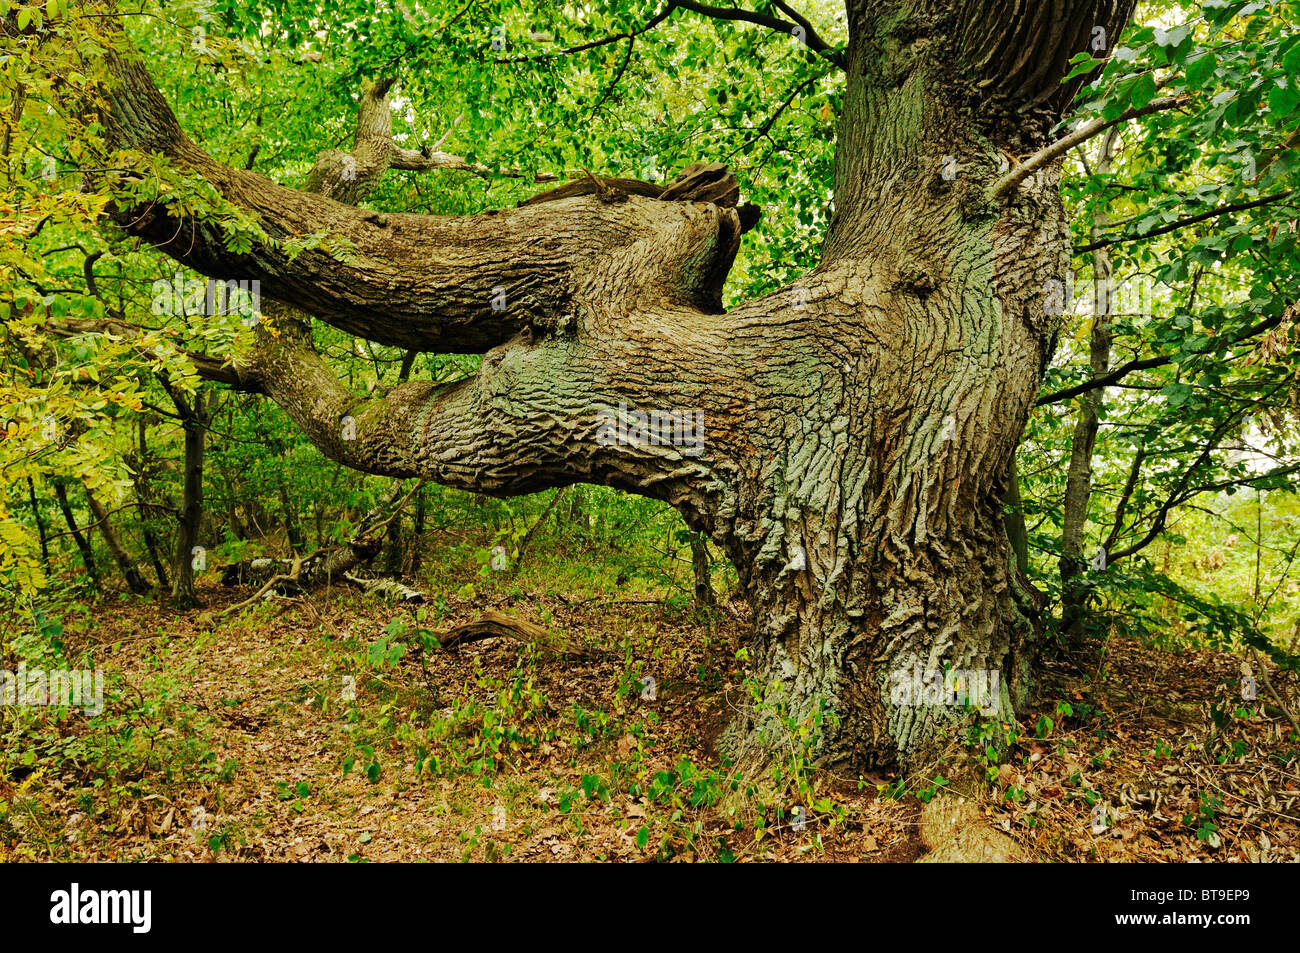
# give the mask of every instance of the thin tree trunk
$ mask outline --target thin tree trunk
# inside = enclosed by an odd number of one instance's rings
[[[87,485],[84,489],[91,510],[95,517],[96,523],[114,560],[118,566],[131,592],[140,595],[148,593],[152,588],[139,569],[136,561],[124,544],[111,521],[109,512]]]
[[[148,478],[149,454],[147,443],[147,424],[142,416],[138,425],[138,460],[133,475],[133,483],[147,552],[161,589],[166,590],[170,588],[169,578],[164,564],[161,558],[153,529],[149,503],[150,487]]]
[[[1087,561],[1084,551],[1087,521],[1092,489],[1092,467],[1099,422],[1099,411],[1105,399],[1105,388],[1096,388],[1079,396],[1079,415],[1074,429],[1064,502],[1064,519],[1059,567],[1062,585],[1062,632],[1071,655],[1082,655],[1088,642],[1087,605],[1091,589],[1082,577]],[[1090,368],[1094,377],[1102,375],[1109,369],[1111,345],[1111,322],[1114,302],[1113,273],[1108,251],[1104,248],[1093,251],[1092,319],[1090,341]],[[1119,127],[1114,127],[1103,137],[1097,170],[1100,175],[1111,171]],[[1110,219],[1105,204],[1100,204],[1094,214],[1092,231],[1094,242],[1106,233]]]
[[[43,566],[46,573],[50,573],[50,566],[46,526],[42,518],[32,478],[28,476],[27,480],[30,504],[38,531]]]
[[[88,540],[78,527],[68,499],[66,487],[63,483],[59,482],[54,485],[57,502],[80,554],[84,566],[93,584],[97,590],[102,588],[97,565],[94,556],[93,550]]]
[[[384,572],[393,576],[401,575],[405,554],[405,535],[403,531],[403,518],[400,517],[389,527],[386,542],[384,564]]]
[[[513,559],[512,570],[517,571],[522,564],[524,557],[537,533],[543,526],[557,506],[567,495],[570,491],[571,487],[561,487],[556,492],[541,514],[525,532],[515,550]]]
[[[387,532],[385,563],[385,572],[392,576],[401,575],[408,547],[404,530],[405,516],[400,514],[389,526]],[[418,351],[413,349],[407,351],[402,360],[396,382],[400,384],[408,382]]]
[[[698,608],[711,608],[716,606],[716,598],[710,579],[711,562],[708,551],[706,539],[703,535],[692,532],[689,539],[691,552],[694,581],[694,601]]]
[[[282,519],[284,523],[287,537],[291,550],[295,554],[301,554],[305,551],[306,543],[298,523],[295,511],[288,493],[286,484],[281,482],[279,489],[279,497],[281,505]]]
[[[403,529],[404,514],[400,513],[387,525],[385,544],[384,572],[391,576],[397,576],[401,574],[405,551],[405,545]],[[394,481],[393,492],[400,493],[401,481]],[[396,498],[390,493],[389,502]]]
[[[183,492],[173,567],[172,604],[179,608],[193,608],[201,605],[194,584],[195,548],[198,544],[203,508],[203,475],[207,428],[209,423],[208,406],[204,392],[200,389],[189,399],[168,383],[167,388],[182,419],[184,439]]]
[[[417,491],[409,573],[413,576],[418,574],[421,565],[424,545],[425,521],[425,490],[423,486]]]

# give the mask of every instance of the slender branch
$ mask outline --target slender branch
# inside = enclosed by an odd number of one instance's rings
[[[1294,194],[1294,189],[1253,201],[1227,205],[1202,213],[1179,220],[1141,235],[1130,235],[1107,239],[1074,248],[1072,252],[1075,256],[1113,245],[1141,239],[1146,240],[1225,214],[1265,206],[1285,199]]]
[[[1274,688],[1267,673],[1266,666],[1257,649],[1251,645],[1252,655],[1256,663],[1256,667],[1267,690],[1271,695],[1291,725],[1295,733],[1300,734],[1300,724],[1295,716]]]
[[[493,61],[498,65],[526,62],[544,61],[597,48],[641,35],[653,29],[667,19],[678,6],[676,2],[671,3],[639,28],[616,34],[575,46],[538,55],[500,58]]]
[[[737,153],[747,148],[769,133],[772,127],[779,118],[807,88],[822,77],[813,75],[793,89],[773,113],[759,126],[754,135],[741,146],[728,155],[728,160]]]
[[[1241,413],[1232,413],[1214,430],[1208,443],[1193,463],[1185,467],[1180,478],[1167,498],[1156,511],[1151,527],[1142,538],[1130,546],[1114,554],[1108,554],[1107,561],[1109,565],[1134,554],[1144,548],[1156,539],[1164,529],[1169,512],[1197,492],[1197,487],[1188,492],[1192,477],[1208,460],[1213,451],[1218,448],[1221,439],[1226,432],[1240,422]],[[1112,538],[1107,542],[1113,542],[1115,535],[1112,530]],[[1282,388],[1278,387],[1268,397]]]
[[[177,348],[193,365],[196,373],[203,379],[228,385],[236,390],[247,393],[264,393],[260,383],[241,374],[238,369],[223,359],[195,351]],[[58,337],[69,338],[87,334],[97,334],[132,340],[140,336],[142,330],[122,320],[108,317],[99,319],[81,319],[47,320],[45,330]],[[151,362],[157,356],[144,348],[136,348],[136,353]]]
[[[1131,464],[1129,473],[1126,483],[1116,506],[1115,515],[1111,530],[1103,544],[1103,549],[1108,552],[1112,548],[1122,530],[1127,509],[1141,473],[1142,466],[1147,458],[1147,452],[1144,446],[1138,449]]]
[[[1050,144],[1008,172],[990,187],[987,194],[990,200],[995,200],[1015,190],[1022,181],[1044,166],[1063,156],[1066,152],[1115,126],[1132,119],[1185,105],[1189,98],[1185,94],[1152,100],[1147,106],[1131,108],[1113,120],[1098,119],[1081,127],[1072,133]]]
[[[831,47],[812,28],[806,19],[795,14],[783,4],[775,4],[785,12],[797,18],[797,22],[791,22],[772,16],[742,9],[717,7],[688,0],[676,0],[670,6],[679,7],[715,19],[749,22],[787,35],[796,36],[798,31],[803,33],[803,42],[811,49],[843,70],[847,68],[842,53]]]
[[[1194,493],[1216,492],[1231,487],[1250,486],[1266,479],[1272,479],[1284,476],[1289,476],[1300,471],[1300,463],[1277,467],[1265,473],[1204,484],[1189,488],[1184,500]],[[1238,446],[1227,449],[1242,449],[1253,450],[1248,445],[1244,448]],[[1265,456],[1270,456],[1274,459],[1278,459],[1275,455],[1263,454]]]
[[[809,20],[781,0],[773,0],[773,4],[800,27],[804,32],[805,37],[824,46],[826,45],[817,34]]]
[[[608,36],[571,47],[538,55],[501,58],[493,61],[498,64],[543,61],[587,51],[642,35],[659,25],[678,9],[696,13],[712,19],[747,22],[792,36],[802,35],[802,41],[817,54],[825,58],[841,70],[847,69],[843,53],[826,42],[813,28],[807,19],[798,14],[783,3],[774,4],[792,19],[788,21],[775,16],[744,9],[714,6],[689,0],[670,0],[667,6],[639,28]]]
[[[1173,355],[1159,355],[1149,358],[1130,361],[1106,374],[1100,375],[1078,384],[1051,393],[1040,398],[1035,403],[1035,407],[1062,402],[1089,391],[1114,385],[1132,373],[1166,365],[1173,361]],[[1247,329],[1242,335],[1233,341],[1234,345],[1240,344],[1257,335],[1270,330],[1277,326],[1290,311],[1289,309],[1281,314],[1264,320]]]
[[[612,80],[608,83],[601,97],[592,109],[588,118],[593,118],[605,104],[625,74],[630,63],[635,45],[635,36],[629,35],[627,47],[624,57]]]

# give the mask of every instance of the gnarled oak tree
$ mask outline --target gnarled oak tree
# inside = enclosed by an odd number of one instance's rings
[[[278,402],[327,455],[360,470],[507,496],[589,480],[667,501],[732,558],[755,614],[751,658],[793,717],[833,711],[821,748],[826,758],[879,763],[916,758],[955,710],[890,703],[891,673],[901,670],[984,669],[1001,673],[1000,715],[1010,718],[1032,665],[1035,598],[1017,571],[1001,514],[1008,473],[1050,349],[1057,320],[1044,292],[1067,273],[1070,252],[1058,184],[1060,150],[1044,152],[1081,79],[1063,83],[1071,56],[1089,49],[1098,28],[1115,37],[1129,19],[1133,0],[849,0],[845,100],[838,133],[833,217],[816,268],[793,286],[723,311],[721,290],[752,212],[740,203],[731,173],[704,157],[665,189],[614,180],[583,179],[515,208],[456,218],[367,212],[352,205],[387,167],[431,168],[455,158],[395,147],[388,124],[389,81],[380,77],[364,96],[353,152],[325,151],[304,192],[219,163],[187,137],[142,64],[117,33],[101,118],[109,146],[157,153],[206,180],[226,201],[254,216],[272,240],[232,252],[218,224],[145,206],[116,209],[117,221],[182,263],[212,277],[260,280],[263,294],[282,303],[230,377]],[[379,343],[415,350],[483,354],[478,375],[450,386],[410,380],[378,399],[360,400],[330,374],[303,332],[303,314]],[[704,446],[598,441],[600,413],[620,406],[638,411],[702,410]],[[734,752],[759,758],[771,743],[761,711],[741,712],[729,735]],[[290,256],[279,242],[320,233],[331,243]],[[672,3],[666,12],[735,13],[699,4]],[[355,418],[355,439],[344,439],[343,417]]]

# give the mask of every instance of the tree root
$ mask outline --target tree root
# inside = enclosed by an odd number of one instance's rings
[[[515,619],[494,610],[484,610],[480,619],[433,632],[443,650],[447,650],[490,638],[504,637],[529,644],[534,644],[548,648],[556,656],[585,661],[609,660],[618,656],[612,650],[577,644],[562,640],[558,642],[552,640],[546,628],[525,620]]]

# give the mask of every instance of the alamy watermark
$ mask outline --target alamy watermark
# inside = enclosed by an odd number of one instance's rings
[[[698,456],[703,452],[705,436],[704,415],[702,409],[633,411],[621,401],[617,410],[603,409],[598,412],[596,441],[599,446],[626,445],[638,446],[663,445],[679,446],[686,456]]]
[[[923,706],[962,707],[969,703],[987,715],[995,715],[1000,710],[1001,684],[1000,670],[972,669],[923,670],[918,661],[910,668],[897,669],[891,673],[891,705],[917,707]]]
[[[251,327],[260,321],[261,311],[260,280],[221,280],[187,278],[179,271],[170,279],[156,279],[152,285],[152,312],[156,315],[178,316],[191,315],[240,315],[243,324]]]
[[[74,881],[68,890],[57,890],[50,894],[51,908],[49,918],[53,925],[129,925],[135,934],[148,934],[151,929],[152,892],[148,890],[84,890]]]
[[[1155,315],[1160,302],[1155,280],[1146,275],[1137,275],[1126,280],[1104,279],[1096,282],[1079,280],[1070,272],[1065,280],[1051,279],[1043,283],[1041,297],[1044,313],[1056,317],[1075,312],[1076,302],[1087,302],[1093,312],[1126,317],[1150,318]]]
[[[26,663],[22,661],[15,671],[0,670],[0,706],[24,707],[31,706],[48,706],[81,708],[87,715],[97,716],[103,713],[103,694],[104,678],[102,670],[54,670],[28,669]]]

